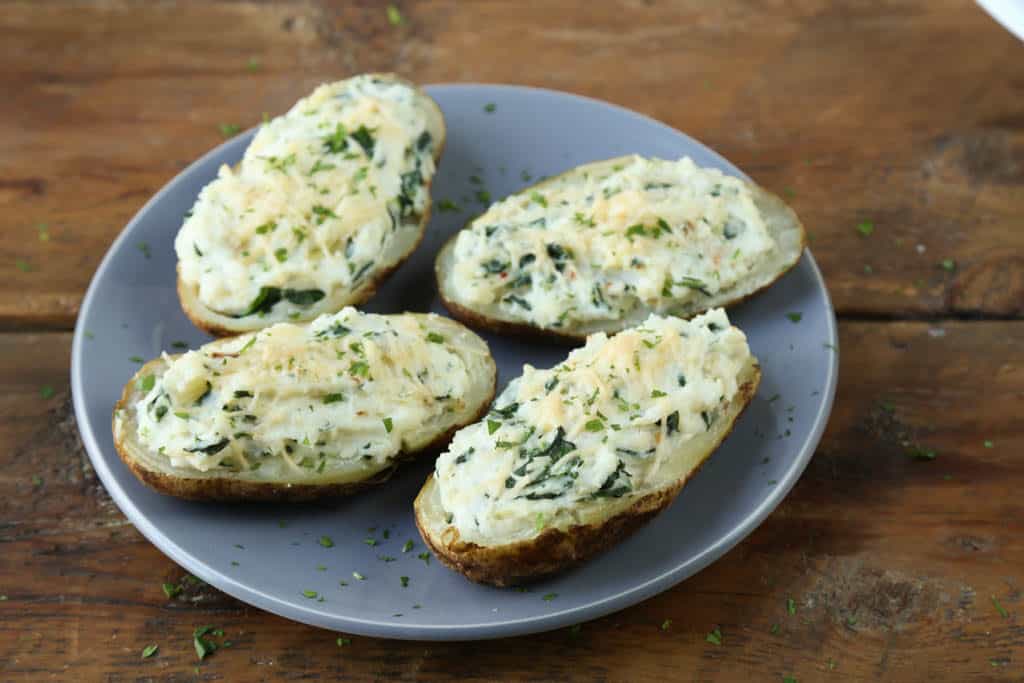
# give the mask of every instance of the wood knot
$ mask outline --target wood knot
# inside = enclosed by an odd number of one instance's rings
[[[947,290],[947,307],[959,315],[980,315],[1013,316],[1024,313],[1024,255],[1000,250],[979,262],[973,262],[957,273],[955,283]]]
[[[937,142],[940,164],[947,164],[958,169],[970,184],[1024,184],[1024,134],[1002,128],[978,128],[964,131],[940,138]]]

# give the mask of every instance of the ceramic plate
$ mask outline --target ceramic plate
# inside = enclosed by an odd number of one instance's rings
[[[72,383],[76,415],[88,453],[107,490],[126,515],[152,543],[194,575],[245,602],[301,622],[356,634],[411,639],[478,639],[537,632],[589,620],[633,604],[670,587],[714,562],[760,524],[792,487],[814,452],[828,417],[836,385],[837,357],[834,315],[821,276],[810,253],[771,289],[729,313],[747,335],[764,373],[759,392],[729,438],[665,512],[618,547],[578,569],[520,592],[473,585],[428,556],[414,526],[412,500],[433,466],[429,461],[406,466],[384,487],[325,506],[223,505],[181,501],[149,491],[121,464],[111,440],[111,410],[124,385],[139,366],[131,357],[152,358],[181,341],[193,348],[209,340],[184,317],[176,296],[173,239],[200,189],[214,178],[219,165],[239,161],[255,130],[224,143],[186,169],[149,201],[121,233],[98,268],[81,308],[72,350]],[[444,239],[484,208],[476,196],[482,188],[498,199],[538,179],[590,161],[632,153],[669,158],[689,155],[698,163],[743,177],[741,171],[700,143],[656,121],[609,104],[564,93],[518,87],[482,85],[441,85],[426,88],[444,111],[450,134],[432,194],[457,204],[461,211],[436,211],[423,243],[366,307],[375,312],[443,311],[436,294],[432,263]],[[563,359],[566,349],[486,335],[499,367],[499,390],[526,362],[545,368]],[[315,591],[324,601],[305,598],[303,591]],[[320,536],[331,537],[334,547],[320,545]],[[795,311],[803,315],[797,324],[786,315]]]

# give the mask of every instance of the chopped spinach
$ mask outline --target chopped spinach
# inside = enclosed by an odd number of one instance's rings
[[[351,136],[362,148],[369,159],[372,159],[374,155],[375,140],[371,132],[362,124]]]
[[[192,453],[202,453],[206,455],[214,455],[222,450],[230,443],[230,439],[224,438],[219,441],[208,445],[201,445],[191,448],[185,448],[184,451]]]
[[[513,294],[509,294],[503,297],[502,301],[506,303],[515,304],[520,306],[527,310],[532,310],[532,307],[529,302],[522,298]]]
[[[429,131],[425,130],[420,134],[417,140],[416,145],[417,150],[422,152],[432,145],[432,137]]]
[[[613,473],[608,476],[599,489],[592,494],[591,498],[617,498],[621,497],[632,490],[630,479],[631,475],[626,469],[622,460],[619,460],[618,465]]]
[[[678,411],[675,411],[666,417],[666,425],[667,435],[671,435],[674,433],[679,431],[679,415]]]
[[[492,259],[481,264],[483,269],[486,274],[490,275],[502,273],[508,269],[510,265],[508,262],[502,262],[496,259]]]
[[[492,408],[490,412],[503,418],[508,419],[514,416],[518,410],[520,404],[513,402],[502,408]]]

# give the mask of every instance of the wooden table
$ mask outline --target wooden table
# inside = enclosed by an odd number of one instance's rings
[[[5,272],[0,292],[0,680],[126,680],[462,679],[743,680],[1024,679],[1024,428],[1024,46],[968,1],[797,2],[536,2],[436,0],[398,3],[402,20],[393,26],[383,4],[371,2],[0,2],[0,252]],[[200,584],[169,600],[160,588],[184,574],[131,527],[100,486],[80,445],[67,391],[70,333],[86,284],[111,241],[147,198],[196,157],[221,141],[220,124],[253,125],[264,112],[279,113],[322,81],[370,70],[395,70],[419,82],[464,81],[513,82],[569,90],[621,104],[662,120],[707,143],[789,200],[804,219],[839,314],[842,350],[839,397],[822,445],[795,490],[758,530],[711,568],[643,604],[571,630],[485,643],[421,643],[340,637],[261,612]],[[220,626],[235,645],[198,663],[190,634],[202,623]],[[936,453],[931,461],[908,457],[917,444]],[[157,642],[159,653],[142,660],[140,651]],[[705,638],[716,627],[723,633],[720,646]]]

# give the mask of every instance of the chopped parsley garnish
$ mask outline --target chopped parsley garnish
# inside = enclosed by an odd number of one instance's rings
[[[596,432],[603,431],[605,426],[603,421],[599,419],[592,419],[585,423],[585,429],[590,432]]]
[[[932,449],[926,448],[918,444],[913,444],[908,447],[907,455],[913,459],[927,461],[935,460],[938,454]]]
[[[425,564],[429,565],[431,557],[430,553],[425,551],[418,554],[417,557],[426,563]]]
[[[139,356],[135,355],[130,357],[129,360],[133,362],[141,364],[145,362],[145,359]]]
[[[405,544],[403,545],[402,550],[403,553],[406,553],[412,550],[414,546],[414,544],[412,540],[407,540]]]
[[[596,224],[592,217],[590,218],[586,218],[583,213],[577,211],[574,215],[574,220],[576,223],[586,227],[595,227]]]
[[[788,614],[792,616],[796,614],[797,610],[796,604],[795,600],[791,598],[787,598],[786,605]]]
[[[487,420],[488,435],[493,435],[501,426],[501,422],[493,420]]]
[[[339,647],[351,645],[351,640],[348,638],[339,637],[336,642]]]
[[[651,398],[656,398],[663,397],[667,395],[666,393],[657,389],[653,389],[651,393]]]
[[[558,593],[553,592],[551,593],[546,594],[541,598],[545,601],[551,601],[558,597]]]
[[[491,196],[489,192],[482,189],[475,192],[475,197],[479,203],[486,205],[491,202]]]
[[[1005,619],[1009,618],[1009,614],[1003,607],[995,596],[991,596],[991,600],[995,608],[1002,618]]]
[[[716,645],[722,645],[722,635],[720,630],[721,629],[717,628],[707,634],[706,638],[706,642]]]
[[[790,312],[785,315],[791,322],[796,323],[801,322],[802,318],[802,312]]]
[[[277,228],[277,223],[274,221],[268,221],[255,228],[255,233],[261,235],[266,234],[273,231]]]
[[[148,393],[155,385],[155,378],[152,374],[142,377],[138,382],[138,388],[142,391]],[[52,395],[52,388],[50,388],[50,395]],[[44,387],[44,392],[45,390],[49,387]],[[47,396],[43,397],[47,399]]]
[[[175,341],[171,343],[172,348],[183,350],[188,349],[189,347],[188,343],[183,341]]]
[[[165,582],[162,585],[162,589],[164,593],[167,598],[172,599],[178,595],[182,590],[181,586]]]
[[[440,344],[445,342],[445,337],[435,332],[429,332],[426,337],[427,341],[436,344]]]
[[[547,209],[548,203],[545,197],[540,193],[536,191],[533,191],[530,196],[531,201],[538,204],[543,207]]]
[[[151,258],[151,251],[150,247],[147,242],[141,242],[136,246],[139,250],[147,259]]]
[[[317,591],[309,590],[302,591],[302,595],[308,599],[314,599],[320,596]]]
[[[400,582],[402,587],[404,588],[408,586],[409,584],[409,577],[407,576],[400,576]]]
[[[208,634],[222,637],[224,634],[222,630],[209,626],[203,626],[195,629],[193,635],[193,642],[196,653],[199,659],[202,660],[217,649],[215,644],[202,637]]]
[[[364,539],[364,544],[369,545],[367,546],[373,547],[377,545],[378,544],[377,540],[371,537],[369,537]]]
[[[55,391],[53,387],[49,385],[43,385],[40,390],[40,395],[42,399],[47,400],[51,398],[55,395]],[[149,376],[151,380],[153,376]]]
[[[990,440],[986,440],[983,442],[983,446],[988,449],[990,449],[994,447],[994,443]]]
[[[397,26],[401,24],[403,20],[402,16],[398,8],[393,5],[388,5],[386,9],[387,16],[389,24],[393,26]]]
[[[495,103],[491,102],[486,104],[483,108],[484,112],[489,113],[494,113],[497,107]]]
[[[357,376],[368,377],[369,369],[369,365],[364,361],[355,361],[350,364],[349,373],[353,376]]]
[[[773,634],[777,634],[779,631],[779,626],[777,623],[773,623],[770,628],[770,633]]]
[[[141,658],[145,659],[150,657],[157,653],[159,646],[158,644],[150,644],[143,649],[141,654]]]
[[[357,580],[361,581],[365,580],[366,577],[359,572],[357,571],[352,571],[352,576]]]
[[[442,199],[437,202],[437,207],[440,212],[456,212],[461,211],[460,207],[453,201],[449,199]]]
[[[32,266],[26,261],[22,259],[17,259],[15,264],[18,269],[23,272],[27,273],[32,271]]]
[[[957,268],[957,264],[955,260],[951,259],[945,259],[938,264],[940,268],[948,272],[954,272]]]
[[[246,69],[250,72],[254,72],[258,71],[261,67],[261,63],[258,59],[254,57],[250,57],[246,63]]]
[[[275,250],[274,255],[278,262],[284,263],[288,258],[288,250],[282,247]],[[265,289],[270,289],[268,288],[262,288]]]
[[[324,536],[319,537],[318,542],[322,547],[329,548],[334,547],[334,543],[332,539],[328,536],[324,535]]]
[[[238,134],[241,130],[241,125],[230,123],[219,123],[218,128],[221,134],[225,138],[230,138]]]
[[[384,417],[383,422],[384,426],[387,433],[391,433],[393,428],[393,422],[391,417]]]
[[[174,413],[175,416],[181,419],[187,420],[190,419],[190,414],[186,412],[183,412],[179,411]]]
[[[312,210],[313,214],[317,216],[316,223],[318,225],[322,225],[327,218],[337,218],[337,215],[330,208],[320,205],[313,205]]]
[[[862,236],[867,237],[872,235],[874,231],[874,222],[866,220],[858,224],[856,229]]]
[[[347,147],[347,132],[344,126],[339,122],[333,132],[324,138],[324,148],[330,153],[336,154],[344,151]]]
[[[662,622],[661,627],[660,627],[662,631],[666,631],[670,629],[672,624],[672,620],[670,619],[666,619]]]

